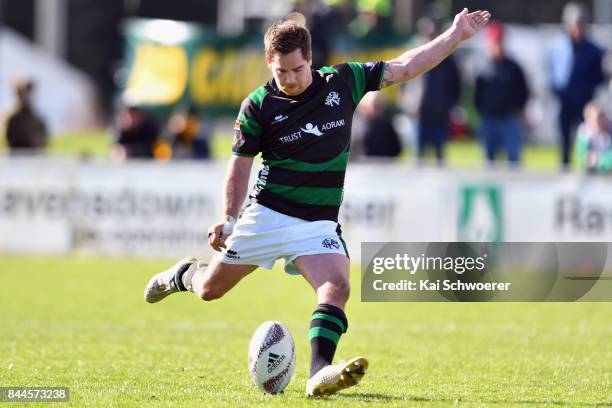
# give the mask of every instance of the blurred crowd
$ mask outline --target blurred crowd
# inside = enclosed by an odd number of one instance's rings
[[[201,116],[196,106],[191,105],[181,108],[171,115],[164,126],[160,126],[156,118],[144,109],[136,105],[126,105],[121,108],[116,115],[113,130],[114,142],[113,157],[117,160],[124,160],[130,158],[167,160],[172,159],[197,159],[202,160],[210,158],[209,142],[212,136],[212,124]]]
[[[477,129],[466,129],[465,113],[460,107],[466,81],[453,54],[422,77],[422,93],[416,109],[416,155],[420,163],[432,149],[437,164],[443,167],[445,160],[444,147],[451,138],[460,136],[466,132],[475,134],[480,142],[487,165],[494,166],[503,159],[511,167],[519,167],[526,138],[526,129],[529,125],[526,115],[527,104],[532,94],[524,69],[506,50],[506,27],[498,22],[491,22],[484,33],[487,55],[475,78],[471,101],[478,116]],[[587,10],[579,3],[568,3],[564,8],[562,22],[565,34],[560,43],[553,46],[549,60],[548,83],[559,104],[557,123],[560,136],[558,142],[561,169],[567,170],[574,156],[580,167],[592,172],[607,172],[612,170],[612,148],[610,141],[612,132],[610,103],[596,99],[597,91],[606,87],[607,81],[604,72],[604,51],[589,35]],[[402,105],[407,98],[402,98],[396,107],[390,107],[374,96],[364,100],[359,107],[355,141],[362,146],[355,149],[367,156],[380,156],[395,157],[401,154],[397,133],[389,130],[393,125],[392,110],[406,111]],[[440,21],[425,17],[418,22],[418,33],[423,43],[439,35],[444,27]],[[413,87],[405,92],[413,92]]]
[[[480,142],[487,165],[494,166],[502,161],[512,167],[520,167],[528,124],[524,111],[532,94],[524,68],[506,50],[506,26],[492,21],[484,34],[487,58],[477,74],[472,92],[466,92],[466,79],[453,55],[421,78],[422,92],[415,111],[414,151],[419,164],[432,154],[438,166],[445,165],[445,148],[449,140],[470,133],[475,134]],[[562,43],[555,46],[549,62],[548,81],[560,107],[558,116],[560,167],[566,170],[574,157],[582,168],[592,172],[612,172],[612,131],[610,106],[595,100],[597,88],[606,84],[603,67],[604,51],[589,35],[587,10],[578,3],[570,3],[564,8],[562,22],[565,34]],[[157,116],[137,105],[122,104],[113,120],[113,154],[116,159],[209,159],[213,127],[211,121],[205,118],[195,105],[181,106],[166,120],[158,121]],[[354,2],[339,0],[299,0],[294,2],[294,10],[303,14],[312,33],[313,66],[317,68],[329,64],[335,36],[342,30],[355,37],[384,32],[388,27],[392,9],[390,0],[358,0]],[[407,144],[400,125],[402,113],[406,111],[405,95],[395,103],[379,93],[370,93],[363,99],[356,112],[352,150],[352,158],[369,157],[397,158],[401,156]],[[17,106],[8,119],[6,129],[7,144],[11,152],[44,150],[48,139],[45,123],[32,105],[33,81],[22,81],[16,85]],[[448,22],[438,18],[423,17],[417,22],[416,45],[429,41],[441,33]],[[469,129],[466,124],[465,115],[466,94],[478,117],[477,128]],[[404,87],[404,94],[411,91]]]

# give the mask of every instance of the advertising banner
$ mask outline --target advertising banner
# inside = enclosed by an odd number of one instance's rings
[[[212,222],[218,220],[221,209],[220,191],[224,173],[224,165],[166,165],[162,163],[131,163],[127,165],[31,162],[27,164],[19,161],[6,170],[3,166],[0,182],[0,247],[2,251],[20,253],[37,252],[59,254],[70,252],[104,255],[135,256],[180,256],[191,253],[207,253],[207,229]]]
[[[207,228],[221,218],[226,164],[217,162],[193,163],[131,162],[122,164],[34,159],[2,159],[0,167],[0,251],[12,253],[83,253],[99,255],[180,257],[189,254],[205,257],[213,255],[207,244]],[[484,172],[452,173],[442,170],[417,170],[394,164],[356,164],[349,165],[339,221],[352,259],[359,260],[363,242],[612,242],[612,193],[606,179],[573,175],[535,175],[512,172]],[[259,167],[255,163],[251,184]]]
[[[234,37],[222,36],[199,25],[167,20],[132,19],[124,24],[125,50],[124,62],[125,81],[122,97],[125,102],[141,105],[165,113],[180,105],[195,104],[208,116],[223,115],[236,115],[242,101],[250,93],[270,79],[270,73],[264,59],[263,38],[260,33],[247,33]],[[347,61],[367,62],[373,60],[390,59],[404,52],[406,39],[387,36],[381,41],[362,41],[358,44],[355,40],[345,38],[337,40],[341,43],[331,57],[331,64]],[[384,92],[391,98],[396,98],[400,87],[394,87]]]

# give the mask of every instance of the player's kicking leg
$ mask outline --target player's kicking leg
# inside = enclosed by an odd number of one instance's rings
[[[150,279],[144,291],[144,298],[149,303],[159,302],[169,295],[178,292],[189,291],[206,301],[213,300],[221,297],[232,288],[245,276],[257,268],[257,266],[227,264],[214,259],[209,266],[191,257],[187,257],[178,262],[168,269],[157,274]]]
[[[357,384],[366,373],[368,366],[368,360],[364,357],[357,357],[343,363],[332,364],[333,359],[340,337],[348,329],[348,322],[343,309],[349,296],[349,257],[337,254],[319,254],[299,257],[294,262],[302,274],[315,290],[317,294],[318,305],[312,316],[309,333],[311,348],[311,356],[310,377],[307,383],[306,391],[308,396],[318,396],[329,395]]]

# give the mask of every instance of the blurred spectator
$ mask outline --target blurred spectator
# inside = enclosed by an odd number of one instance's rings
[[[192,105],[186,109],[175,114],[169,119],[169,129],[172,147],[172,157],[183,159],[207,159],[210,157],[209,146],[209,140],[212,134],[212,128],[208,123],[200,118],[196,107]]]
[[[602,108],[594,103],[588,103],[584,110],[584,122],[578,127],[576,141],[575,151],[582,167],[592,172],[608,172],[612,171],[612,127],[609,119],[606,115]]]
[[[392,8],[391,0],[356,0],[357,17],[350,23],[350,30],[351,34],[358,37],[362,37],[373,34],[388,34],[392,26],[391,22]]]
[[[383,96],[378,92],[370,92],[364,96],[357,108],[358,117],[356,125],[358,136],[363,142],[363,152],[366,156],[373,157],[386,157],[393,158],[400,155],[402,148],[399,137],[393,125],[393,118],[391,113]]]
[[[428,72],[423,77],[423,93],[418,110],[418,159],[423,160],[425,150],[429,145],[434,147],[438,164],[443,165],[443,150],[449,134],[450,124],[450,113],[452,109],[458,102],[461,88],[460,74],[452,54],[440,64]],[[440,32],[439,24],[430,18],[424,17],[417,24],[419,32],[426,42],[433,40]]]
[[[294,11],[305,15],[307,25],[311,33],[311,42],[313,59],[312,63],[313,69],[318,69],[329,64],[332,51],[333,43],[338,25],[339,15],[334,4],[329,4],[329,1],[317,0],[294,0]]]
[[[121,109],[116,117],[116,129],[115,154],[118,159],[134,158],[153,158],[155,145],[159,132],[158,126],[146,111],[139,107],[133,106],[128,106]]]
[[[475,94],[475,105],[481,117],[481,135],[485,150],[488,163],[493,164],[500,146],[504,148],[509,162],[515,166],[519,164],[522,145],[522,129],[521,118],[524,108],[529,97],[529,93],[523,70],[517,63],[506,55],[503,45],[504,27],[498,23],[491,23],[487,29],[486,34],[487,47],[491,58],[484,70],[477,76]]]
[[[8,146],[11,153],[20,152],[36,152],[40,151],[46,147],[48,142],[48,132],[44,121],[41,117],[35,110],[33,106],[33,101],[34,83],[30,80],[24,80],[17,83],[15,89],[17,100],[17,105],[14,112],[7,117],[6,136]]]
[[[337,25],[336,30],[341,33],[346,34],[350,34],[350,24],[357,16],[357,12],[353,3],[353,0],[322,0],[327,4],[333,8],[337,19]]]
[[[604,52],[587,37],[587,13],[584,7],[576,3],[568,3],[565,8],[563,14],[563,22],[567,35],[551,56],[550,66],[552,87],[559,99],[561,106],[559,120],[561,139],[562,164],[565,169],[570,165],[570,149],[573,133],[581,118],[584,107],[593,97],[597,86],[603,82],[604,78],[602,64]]]

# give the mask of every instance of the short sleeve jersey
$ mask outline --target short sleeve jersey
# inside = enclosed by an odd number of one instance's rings
[[[250,198],[267,207],[284,214],[310,221],[323,220],[337,221],[339,209],[343,196],[345,172],[348,161],[353,112],[366,92],[379,90],[384,70],[384,61],[365,63],[349,62],[312,71],[313,83],[299,96],[288,96],[278,89],[273,79],[253,92],[243,101],[234,129],[233,154],[241,156],[255,156],[262,153],[263,165]]]

